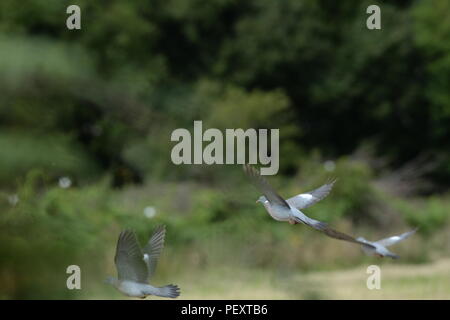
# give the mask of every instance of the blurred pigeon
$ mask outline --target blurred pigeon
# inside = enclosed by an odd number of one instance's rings
[[[129,230],[121,231],[117,245],[115,259],[116,268],[118,273],[118,278],[109,277],[106,282],[111,284],[117,289],[124,294],[131,297],[135,297],[144,298],[149,295],[174,298],[178,297],[180,293],[177,285],[169,285],[162,287],[155,287],[148,284],[149,279],[151,278],[156,268],[158,258],[163,248],[165,235],[166,230],[164,226],[158,226],[145,247],[141,250],[138,242],[135,233]]]
[[[295,224],[302,223],[322,232],[331,237],[336,239],[343,240],[371,247],[368,243],[360,241],[351,236],[330,228],[327,224],[310,218],[303,214],[299,209],[308,207],[324,198],[330,191],[334,183],[334,181],[308,193],[299,195],[289,199],[285,200],[276,192],[260,174],[258,170],[245,163],[244,168],[245,173],[249,176],[252,182],[263,194],[257,201],[262,203],[267,211],[273,219],[280,221],[287,221],[291,224]]]
[[[386,247],[390,246],[404,240],[409,237],[417,231],[417,228],[413,230],[396,236],[394,236],[379,240],[380,241],[371,242],[362,237],[357,238],[357,240],[366,243],[362,245],[362,249],[367,255],[371,255],[381,257],[381,258],[386,256],[398,260],[399,256],[389,251]],[[372,246],[366,246],[370,244]]]

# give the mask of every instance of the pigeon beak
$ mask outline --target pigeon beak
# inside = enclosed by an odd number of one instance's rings
[[[257,199],[255,203],[258,203],[260,201],[258,200]]]

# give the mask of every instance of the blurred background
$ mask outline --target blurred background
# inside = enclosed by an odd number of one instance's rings
[[[450,92],[450,2],[446,0],[410,1],[216,0],[88,1],[32,0],[22,3],[12,0],[0,1],[0,299],[118,299],[125,298],[102,280],[116,273],[113,260],[119,230],[132,227],[143,244],[158,224],[167,225],[166,243],[153,284],[178,283],[185,299],[450,299]],[[203,120],[203,128],[280,128],[280,172],[268,180],[285,198],[318,187],[334,176],[339,179],[329,197],[304,212],[350,234],[374,240],[420,227],[417,234],[391,249],[402,257],[396,261],[365,256],[358,246],[326,237],[304,226],[275,222],[256,201],[260,194],[250,185],[239,165],[173,165],[170,159],[172,130],[182,127],[192,130],[194,120]],[[382,266],[382,290],[366,289],[366,267],[373,264]],[[366,28],[366,7],[371,4],[380,5],[382,29],[371,31]],[[81,6],[81,30],[66,29],[66,7],[72,3]],[[81,266],[81,290],[66,289],[66,266],[74,264]]]

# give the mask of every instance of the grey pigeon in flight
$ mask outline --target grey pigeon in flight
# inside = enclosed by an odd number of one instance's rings
[[[397,243],[409,237],[417,231],[417,227],[416,229],[404,233],[400,235],[390,237],[373,242],[371,242],[362,237],[356,239],[364,243],[361,248],[367,255],[371,255],[381,257],[389,257],[398,260],[399,256],[389,251],[387,247]]]
[[[245,173],[249,176],[252,182],[259,190],[263,195],[256,201],[262,203],[267,211],[273,219],[280,221],[286,221],[292,224],[302,223],[324,233],[330,237],[355,243],[367,246],[372,247],[369,243],[358,240],[351,236],[333,229],[329,227],[326,223],[310,218],[304,214],[299,210],[308,207],[322,199],[329,193],[334,183],[334,181],[306,194],[302,194],[289,199],[285,200],[276,192],[260,174],[258,170],[245,163],[244,168]]]
[[[161,287],[154,287],[148,283],[156,268],[158,258],[163,248],[165,235],[166,230],[164,226],[158,226],[145,247],[142,250],[133,231],[127,230],[121,232],[118,241],[116,249],[115,262],[118,278],[109,277],[106,282],[111,284],[117,289],[124,294],[131,297],[135,297],[144,298],[149,295],[173,298],[179,297],[180,292],[178,286],[174,285],[169,285]]]

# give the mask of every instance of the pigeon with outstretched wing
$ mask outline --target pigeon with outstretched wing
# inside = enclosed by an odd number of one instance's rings
[[[302,213],[298,208],[303,208],[308,207],[324,198],[330,191],[334,183],[334,181],[308,193],[308,196],[301,195],[285,200],[271,187],[265,178],[261,176],[258,170],[247,164],[244,164],[244,171],[253,183],[263,195],[256,201],[262,203],[272,218],[278,221],[286,221],[292,224],[302,223],[322,232],[328,236],[337,239],[368,246],[372,245],[360,241],[349,235],[333,229],[323,222],[311,218]]]
[[[163,248],[165,233],[165,226],[160,226],[155,231],[143,251],[139,245],[135,233],[129,230],[125,230],[121,232],[117,243],[115,259],[115,263],[118,275],[118,278],[109,277],[106,281],[124,294],[131,297],[145,298],[147,296],[151,295],[174,298],[178,297],[180,293],[178,286],[174,285],[168,285],[161,287],[152,286],[148,282],[155,270],[158,258]]]

